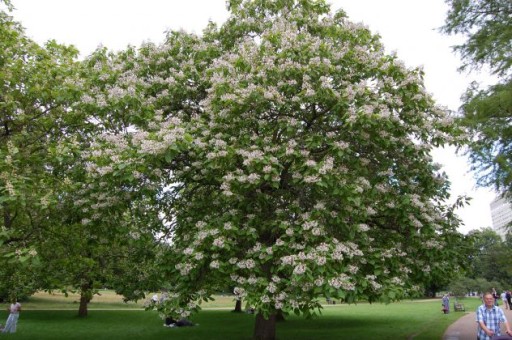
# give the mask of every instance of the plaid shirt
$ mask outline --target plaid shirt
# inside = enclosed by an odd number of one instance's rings
[[[487,328],[494,331],[494,335],[501,335],[500,324],[507,321],[503,310],[496,306],[494,306],[490,309],[486,308],[485,303],[477,308],[476,315],[476,322],[483,321]],[[490,340],[491,338],[484,331],[478,323],[478,331],[477,335],[479,340]]]

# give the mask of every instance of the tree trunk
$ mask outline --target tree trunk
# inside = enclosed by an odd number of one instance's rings
[[[281,309],[280,309],[278,310],[277,311],[276,318],[276,322],[284,322],[285,320],[284,314],[283,313]]]
[[[6,229],[10,229],[11,227],[11,216],[9,211],[9,207],[7,203],[5,202],[3,202],[3,209],[4,213],[3,216],[4,222],[4,226]]]
[[[91,301],[92,297],[92,281],[87,281],[82,283],[80,291],[80,304],[78,314],[79,317],[87,317],[88,313],[88,303]]]
[[[88,313],[88,300],[89,300],[86,292],[82,292],[80,298],[80,302],[78,314],[79,317],[87,317]]]
[[[276,326],[276,314],[270,315],[268,319],[265,319],[261,313],[257,313],[255,321],[255,325],[253,337],[254,340],[275,340]]]
[[[242,311],[242,303],[241,299],[240,299],[236,300],[236,302],[234,312],[236,312],[241,313]]]

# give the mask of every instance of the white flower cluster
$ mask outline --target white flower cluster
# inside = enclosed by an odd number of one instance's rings
[[[355,290],[355,284],[351,282],[350,277],[345,274],[342,273],[336,277],[329,279],[329,285],[337,289],[343,288],[345,290]]]
[[[391,278],[390,282],[395,285],[403,286],[404,284],[403,280],[401,278],[397,277],[392,277],[394,278]]]
[[[374,291],[378,291],[382,286],[381,284],[376,281],[376,279],[377,279],[375,275],[367,275],[366,278],[372,287]]]
[[[301,275],[305,273],[307,269],[307,266],[305,265],[306,264],[300,263],[296,266],[295,267],[293,271],[293,274],[297,275]]]
[[[354,257],[355,256],[361,256],[365,255],[363,253],[354,242],[347,242],[341,243],[343,242],[338,242],[335,247],[335,252],[338,252],[344,254],[350,258]]]
[[[180,263],[175,265],[175,268],[179,270],[181,275],[188,275],[190,272],[194,267],[191,263]]]
[[[441,248],[441,244],[438,240],[432,239],[428,240],[427,239],[424,243],[425,247],[427,247],[429,249],[437,249]]]

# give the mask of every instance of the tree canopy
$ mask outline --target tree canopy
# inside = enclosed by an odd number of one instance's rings
[[[509,282],[511,272],[507,264],[510,257],[510,252],[509,242],[504,242],[498,234],[490,228],[486,228],[478,231],[473,231],[468,234],[471,240],[472,248],[468,277],[475,278],[483,278],[489,281],[495,281],[505,283]]]
[[[2,262],[2,275],[12,288],[10,294],[14,296],[24,296],[24,287],[30,292],[38,287],[33,279],[37,277],[38,249],[41,231],[52,223],[49,218],[57,192],[55,188],[58,181],[52,174],[51,153],[60,137],[66,133],[68,120],[73,118],[68,112],[69,104],[73,99],[72,86],[65,81],[73,71],[76,49],[50,41],[44,46],[40,46],[26,37],[22,28],[8,13],[0,10],[0,88],[0,213],[2,217],[2,227],[0,235]]]
[[[125,202],[110,213],[105,209],[99,213],[104,204],[100,190],[102,182],[91,184],[86,171],[87,165],[82,155],[96,135],[111,126],[102,126],[81,100],[85,93],[83,88],[92,81],[88,75],[87,65],[76,60],[78,52],[74,47],[62,45],[50,40],[42,47],[26,36],[22,27],[6,11],[0,11],[0,85],[2,89],[0,95],[0,210],[1,218],[0,245],[0,275],[2,279],[0,298],[20,298],[38,289],[76,288],[89,297],[95,287],[113,286],[128,297],[135,299],[143,296],[142,289],[147,287],[146,272],[150,272],[150,268],[144,267],[145,259],[152,258],[156,249],[153,225],[144,215],[135,214],[136,208],[142,201]],[[122,277],[131,280],[132,275],[139,278],[136,284],[123,282]],[[130,267],[129,262],[143,265]],[[11,9],[9,1],[2,1]]]
[[[100,124],[128,122],[131,128],[107,132],[91,146],[89,174],[109,184],[102,192],[118,199],[120,194],[110,194],[107,188],[124,187],[130,193],[153,198],[168,229],[170,247],[167,270],[173,289],[162,312],[182,318],[199,308],[200,299],[207,299],[221,286],[236,285],[236,292],[257,310],[255,338],[273,338],[273,320],[278,310],[313,316],[322,296],[353,302],[361,299],[389,301],[417,294],[433,276],[450,275],[459,269],[461,257],[454,246],[462,239],[456,228],[460,222],[447,202],[450,187],[429,154],[432,147],[458,143],[460,134],[447,112],[437,106],[425,89],[421,69],[407,67],[394,55],[386,55],[378,37],[365,27],[348,21],[343,12],[332,13],[324,1],[296,0],[256,1],[229,1],[231,16],[220,28],[211,23],[201,36],[180,32],[168,32],[167,42],[94,59],[95,83],[83,99],[93,112],[105,112]]]
[[[465,92],[464,103],[461,108],[463,115],[459,120],[466,128],[470,136],[468,153],[473,169],[478,173],[478,185],[493,187],[499,192],[508,193],[512,192],[512,80],[504,83],[491,86],[485,90],[480,90],[476,88],[470,88]]]
[[[424,87],[422,69],[408,67],[395,55],[387,55],[379,38],[362,25],[350,22],[342,11],[333,14],[325,1],[300,0],[232,0],[227,4],[232,14],[220,28],[211,22],[201,36],[181,31],[169,31],[163,45],[149,43],[114,53],[102,47],[78,64],[74,48],[50,42],[42,48],[25,37],[22,28],[2,13],[2,90],[0,105],[0,198],[3,226],[4,257],[41,259],[54,273],[40,281],[52,289],[56,281],[79,289],[86,303],[98,282],[109,283],[129,298],[144,296],[140,291],[166,281],[172,289],[159,310],[167,316],[186,317],[221,287],[230,287],[257,311],[254,338],[274,339],[276,314],[294,313],[312,317],[321,307],[320,298],[334,298],[349,302],[361,300],[388,302],[422,293],[425,286],[459,271],[467,256],[459,247],[464,238],[456,231],[460,222],[448,202],[450,184],[429,155],[434,146],[459,145],[464,136],[447,111],[437,105]],[[144,266],[146,258],[162,265],[155,271]]]

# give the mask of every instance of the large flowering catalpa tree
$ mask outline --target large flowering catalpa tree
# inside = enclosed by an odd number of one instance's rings
[[[310,315],[319,307],[320,298],[327,297],[353,302],[362,299],[385,302],[416,294],[431,279],[456,272],[460,263],[455,246],[461,237],[456,231],[459,221],[447,203],[449,185],[428,153],[435,146],[457,143],[459,136],[445,110],[437,106],[424,88],[421,69],[407,67],[394,55],[386,55],[378,37],[363,26],[349,22],[343,12],[332,14],[324,1],[296,0],[229,1],[231,16],[220,28],[211,23],[201,36],[169,31],[166,42],[159,46],[148,44],[91,63],[96,83],[82,101],[103,113],[97,121],[130,123],[131,128],[108,133],[91,148],[91,173],[134,195],[153,196],[171,244],[166,269],[173,291],[162,310],[167,314],[185,317],[220,287],[235,286],[235,292],[257,310],[254,338],[275,337],[275,316],[279,311]]]

